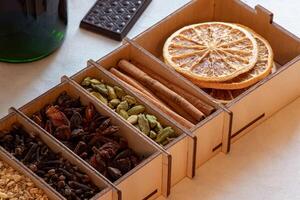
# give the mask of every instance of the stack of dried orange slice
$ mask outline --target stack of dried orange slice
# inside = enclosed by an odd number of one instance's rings
[[[201,88],[207,88],[210,94],[222,103],[226,103],[251,86],[264,78],[271,73],[273,62],[273,52],[269,43],[262,37],[250,29],[244,26],[236,24],[220,22],[209,22],[186,26],[172,34],[167,40],[163,49],[163,54],[165,63],[172,67]]]

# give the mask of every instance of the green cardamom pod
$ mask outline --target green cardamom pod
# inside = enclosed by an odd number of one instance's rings
[[[115,92],[114,88],[108,85],[105,87],[107,87],[108,93],[108,97],[110,100],[115,99],[117,99],[118,98]]]
[[[160,122],[157,121],[157,124],[155,128],[154,129],[155,132],[160,133],[163,129],[162,124],[161,126]]]
[[[151,139],[155,140],[157,136],[157,135],[152,129],[150,132],[150,135],[149,135]]]
[[[136,115],[132,115],[126,120],[131,124],[136,124],[138,121],[138,116]]]
[[[120,100],[118,99],[112,99],[110,102],[110,103],[114,109],[116,107],[120,104]]]
[[[126,111],[122,109],[120,110],[119,110],[118,114],[126,120],[127,120],[129,116],[128,115]]]
[[[82,86],[89,86],[91,83],[91,77],[86,77],[81,83]]]
[[[127,101],[130,106],[137,104],[136,103],[136,99],[133,97],[129,95],[127,95],[123,97],[122,100],[123,101]]]
[[[99,93],[97,92],[92,92],[89,94],[92,94],[94,96],[100,101],[106,105],[108,104],[108,100]]]
[[[100,81],[96,79],[91,79],[90,82],[92,84],[99,85],[97,84],[102,84],[101,81]]]
[[[123,99],[121,98],[126,95],[126,94],[123,89],[117,86],[112,87],[114,88],[116,94],[119,99]]]
[[[140,128],[140,129],[144,134],[149,135],[150,131],[150,128],[149,123],[144,114],[139,114],[138,119],[138,124]]]
[[[174,131],[171,127],[167,127],[165,128],[161,131],[160,132],[157,136],[156,140],[154,140],[158,143],[161,143],[165,141],[167,138],[168,137],[172,136],[174,132]]]
[[[93,89],[100,93],[101,94],[105,96],[109,95],[108,94],[108,91],[105,85],[106,84],[91,84]]]
[[[109,101],[108,106],[109,107],[112,109],[114,109],[114,107]]]
[[[85,89],[90,93],[94,91],[94,89],[90,88]]]
[[[135,106],[129,109],[128,112],[129,116],[133,115],[137,115],[144,112],[145,111],[145,107],[142,105],[138,105],[136,106]]]
[[[147,114],[146,117],[149,122],[151,129],[155,128],[155,127],[157,124],[157,118],[153,115],[151,115]]]
[[[134,124],[135,128],[138,128],[136,129],[141,130],[138,124]]]
[[[123,110],[127,111],[129,107],[128,103],[126,102],[128,101],[123,101],[120,103],[119,104],[117,107],[116,111],[117,113],[121,110]],[[130,116],[129,113],[128,115]]]

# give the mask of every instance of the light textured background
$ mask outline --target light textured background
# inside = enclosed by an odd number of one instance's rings
[[[175,186],[169,199],[175,200],[179,199],[190,200],[194,199],[217,200],[295,200],[300,199],[300,160],[298,156],[300,152],[300,98],[282,111],[233,145],[232,152],[229,156],[219,154],[197,171],[197,175],[194,180],[187,179]],[[120,45],[120,43],[87,31],[79,29],[79,22],[96,0],[69,0],[69,25],[66,39],[62,47],[56,52],[43,60],[32,63],[16,65],[12,64],[0,63],[0,116],[4,116],[10,106],[19,107],[59,83],[61,75],[71,75],[83,68],[87,59],[99,59]],[[244,0],[253,7],[259,3],[274,13],[274,20],[281,25],[300,37],[300,0]],[[127,37],[132,38],[186,3],[189,0],[154,0],[131,31]]]

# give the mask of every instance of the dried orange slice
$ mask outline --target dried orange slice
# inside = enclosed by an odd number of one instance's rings
[[[207,23],[203,23],[187,26],[177,31],[168,38],[163,49],[163,54],[165,63],[173,67],[179,72],[184,75],[198,81],[224,81],[232,79],[252,69],[257,61],[258,55],[258,49],[256,41],[252,34],[245,29],[235,24],[219,22],[211,22]]]
[[[253,69],[250,70],[250,71],[240,75],[231,80],[223,82],[205,82],[194,80],[195,81],[192,80],[195,84],[203,88],[225,89],[229,90],[240,89],[251,86],[252,85],[263,79],[270,74],[271,70],[272,70],[273,58],[273,52],[271,47],[269,43],[264,38],[253,31],[249,29],[255,38],[257,42],[258,46],[258,59]]]
[[[233,100],[247,90],[249,88],[243,88],[245,89],[233,90],[227,90],[209,89],[205,90],[215,101],[216,102],[224,104],[230,103]]]
[[[247,88],[233,90],[229,90],[213,89],[204,88],[203,90],[207,93],[212,97],[216,100],[215,101],[220,103],[225,104],[229,103],[244,92],[250,88],[251,87],[247,87]],[[277,70],[276,64],[273,61],[272,67],[268,74],[275,73]]]

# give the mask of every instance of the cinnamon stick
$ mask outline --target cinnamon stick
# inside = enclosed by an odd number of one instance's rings
[[[137,94],[148,100],[151,103],[158,107],[162,112],[166,114],[178,123],[184,127],[188,129],[190,129],[195,126],[195,125],[179,115],[171,110],[159,101],[152,98],[147,95],[142,91],[139,90],[127,82],[126,82],[115,75],[113,74],[110,76],[113,76],[121,82],[128,88],[129,88]]]
[[[184,108],[179,107],[175,102],[171,101],[166,97],[163,95],[158,95],[159,99],[167,103],[169,107],[170,107],[174,110],[176,110],[176,113],[180,115],[181,116],[194,124],[197,124],[197,121],[190,116],[184,109]]]
[[[184,90],[180,87],[165,80],[165,79],[158,75],[156,73],[145,67],[139,66],[143,71],[153,78],[157,80],[172,90],[181,95],[192,104],[201,111],[207,116],[214,112],[215,110],[215,108],[206,103],[199,99],[194,96],[188,92]]]
[[[141,91],[142,91],[148,96],[159,101],[154,95],[143,86],[141,84],[134,80],[130,77],[121,72],[115,68],[111,68],[109,71],[117,77],[122,80],[136,88]]]
[[[170,101],[176,102],[179,106],[185,109],[187,113],[188,113],[197,121],[201,121],[205,116],[202,112],[195,107],[189,102],[179,95],[162,84],[156,80],[152,78],[135,66],[129,62],[125,60],[120,60],[117,66],[125,72],[129,74],[135,79],[153,91],[160,94],[165,96]]]

